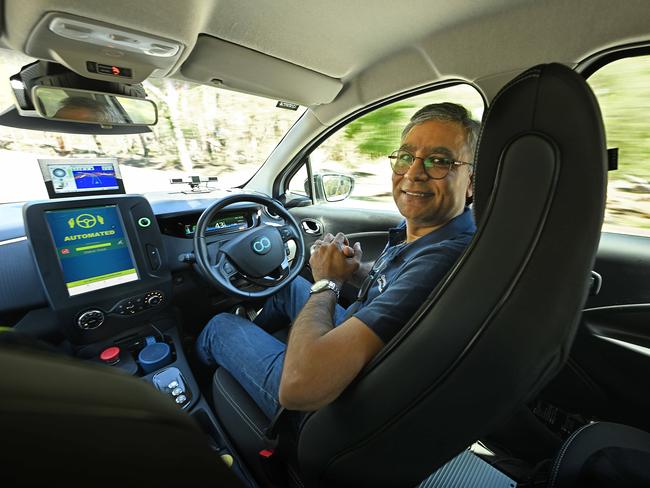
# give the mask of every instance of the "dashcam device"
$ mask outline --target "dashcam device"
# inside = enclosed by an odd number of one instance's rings
[[[108,195],[125,193],[123,182],[118,163],[116,158],[63,158],[61,159],[38,159],[42,175],[49,195],[51,199],[71,197],[78,197],[92,195]]]
[[[183,191],[183,193],[191,194],[192,193],[207,193],[213,191],[213,188],[209,187],[207,183],[219,181],[217,177],[190,176],[189,178],[171,178],[170,181],[171,184],[187,184],[190,186],[190,190]]]

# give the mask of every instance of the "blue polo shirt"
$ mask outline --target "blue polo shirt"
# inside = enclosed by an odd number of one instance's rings
[[[407,322],[451,268],[467,246],[476,230],[471,210],[466,207],[463,212],[444,226],[409,243],[402,242],[406,239],[406,222],[389,230],[389,241],[384,251],[374,264],[369,276],[360,292],[360,299],[348,309],[348,316],[354,316],[366,324],[385,343],[389,342],[392,338]],[[363,296],[365,287],[367,294]]]

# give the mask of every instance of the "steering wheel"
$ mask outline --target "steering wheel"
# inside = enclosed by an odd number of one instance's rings
[[[303,267],[306,254],[304,241],[299,225],[292,215],[277,201],[269,197],[251,194],[235,194],[216,201],[204,211],[198,220],[193,240],[196,266],[210,283],[229,295],[246,299],[263,298],[273,295],[297,276]],[[265,206],[284,220],[285,224],[266,224],[238,233],[228,240],[208,242],[206,235],[208,225],[221,210],[227,206],[242,202],[254,202]],[[256,291],[246,291],[230,281],[240,277],[245,279],[247,283],[258,285],[263,289]],[[289,249],[287,243],[290,239],[296,242],[295,259],[290,267],[288,259]]]

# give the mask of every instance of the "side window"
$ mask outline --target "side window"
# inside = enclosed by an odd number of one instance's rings
[[[650,236],[650,118],[650,55],[620,59],[606,65],[594,73],[588,80],[598,100],[604,120],[608,148],[618,148],[619,152],[618,170],[609,171],[607,205],[603,231]]]
[[[306,165],[303,165],[296,173],[291,179],[289,183],[288,190],[291,194],[301,196],[308,196],[309,187],[307,167]]]
[[[391,188],[391,172],[388,155],[399,147],[402,130],[412,115],[423,106],[433,103],[450,102],[461,104],[472,113],[473,118],[480,121],[484,110],[484,102],[477,90],[466,84],[458,84],[422,94],[381,107],[351,122],[332,135],[309,155],[317,202],[357,208],[384,209],[394,209]],[[306,172],[301,169],[291,180],[288,188],[291,193],[304,195]],[[349,197],[344,196],[351,190]]]

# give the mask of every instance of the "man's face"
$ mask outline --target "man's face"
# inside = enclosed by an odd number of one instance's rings
[[[467,165],[457,166],[453,165],[448,175],[443,179],[432,179],[426,173],[421,159],[416,159],[405,175],[392,174],[394,200],[400,212],[406,219],[409,225],[421,227],[441,226],[462,212],[467,197],[472,195],[471,176],[471,167]],[[470,163],[471,155],[466,147],[466,130],[457,122],[430,120],[414,126],[403,139],[400,147],[418,158],[425,158],[432,155]]]
[[[89,107],[73,106],[68,106],[60,109],[56,112],[55,117],[70,120],[74,120],[84,122],[106,122],[107,117],[100,110],[96,110]]]

